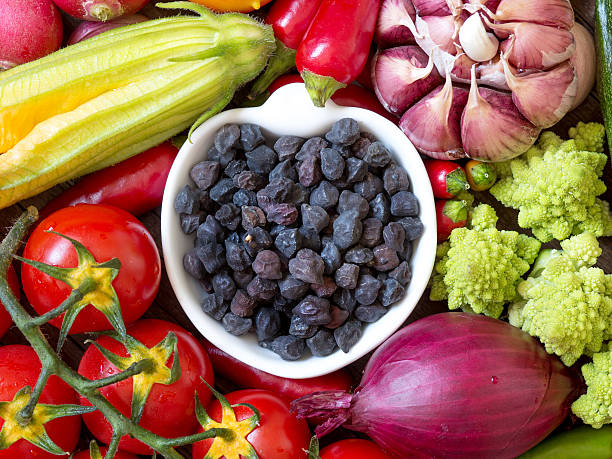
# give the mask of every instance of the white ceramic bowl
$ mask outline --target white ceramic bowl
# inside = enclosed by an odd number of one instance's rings
[[[182,308],[199,331],[212,343],[227,353],[249,365],[278,376],[294,378],[309,378],[329,373],[350,364],[378,346],[402,325],[413,310],[423,293],[433,268],[436,246],[436,223],[433,194],[423,163],[412,144],[396,125],[374,112],[358,108],[340,107],[329,101],[325,108],[314,107],[302,83],[296,83],[279,88],[262,107],[229,110],[216,115],[198,128],[192,135],[192,144],[188,141],[182,146],[169,174],[164,194],[161,221],[163,253],[169,279]],[[307,138],[326,133],[335,121],[348,117],[358,120],[362,130],[372,133],[389,148],[395,159],[408,171],[413,191],[419,200],[421,220],[425,229],[420,239],[415,242],[411,265],[413,276],[404,298],[390,308],[388,313],[375,323],[365,325],[361,339],[347,354],[338,349],[332,355],[322,358],[309,355],[297,361],[284,361],[274,353],[258,346],[254,332],[238,338],[225,331],[221,324],[204,313],[198,303],[202,288],[183,269],[183,255],[193,247],[194,236],[185,236],[180,227],[180,220],[174,209],[174,201],[178,191],[191,182],[189,171],[195,163],[204,160],[217,130],[226,124],[254,123],[262,127],[265,137],[275,139],[283,135],[295,135]]]

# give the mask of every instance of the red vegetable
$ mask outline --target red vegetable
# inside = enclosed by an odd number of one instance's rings
[[[140,318],[150,306],[158,292],[161,276],[161,262],[155,241],[141,222],[124,210],[112,206],[85,204],[79,204],[55,212],[40,222],[30,236],[23,253],[24,258],[67,268],[78,266],[77,252],[69,241],[46,230],[50,229],[77,240],[91,252],[96,262],[102,263],[117,257],[121,262],[121,267],[112,284],[118,298],[124,323],[128,324]],[[71,289],[65,282],[53,278],[22,262],[21,279],[24,291],[30,303],[37,313],[42,314],[56,307],[69,296]],[[111,325],[103,313],[89,304],[78,313],[69,333],[78,333],[112,329]],[[60,328],[65,314],[51,320],[51,324]]]
[[[434,197],[441,199],[452,199],[460,192],[469,189],[469,185],[467,181],[464,169],[454,162],[443,160],[432,159],[423,161],[432,186]]]
[[[273,26],[275,36],[282,44],[291,49],[296,50],[300,44],[314,17],[318,10],[322,0],[276,0],[267,15],[265,21]]]
[[[38,356],[30,346],[20,345],[9,345],[0,347],[0,401],[9,401],[13,400],[18,391],[26,386],[34,387],[38,379],[41,369],[41,364]],[[55,419],[43,425],[51,440],[65,451],[70,452],[74,450],[79,439],[81,424],[81,416],[69,416]],[[39,403],[56,405],[67,404],[77,404],[77,394],[69,385],[53,374],[45,385]],[[20,439],[9,447],[0,451],[0,459],[54,459],[59,457],[34,446],[25,439]],[[0,428],[4,425],[4,420],[0,418]]]
[[[249,95],[249,99],[254,99],[265,91],[273,81],[296,66],[296,51],[320,6],[322,0],[276,0],[267,15],[265,21],[273,27],[277,45],[277,51],[270,59],[264,73],[257,80],[252,87]]]
[[[322,107],[335,91],[355,80],[365,66],[374,34],[379,6],[379,0],[324,0],[321,5],[297,51],[297,67],[305,82],[314,104]]]
[[[135,13],[144,7],[150,0],[53,0],[59,8],[78,19],[92,21],[108,21],[120,16]]]
[[[220,401],[214,399],[205,410],[214,421],[223,423],[220,427],[230,427],[237,434],[233,440],[225,441],[221,438],[214,440],[216,451],[226,454],[222,456],[216,455],[206,456],[213,442],[212,438],[198,442],[193,445],[193,459],[237,458],[239,453],[241,458],[278,459],[289,459],[306,458],[305,452],[308,448],[310,437],[310,432],[306,423],[292,415],[289,410],[289,403],[272,392],[263,390],[241,390],[226,395],[227,401],[233,406],[237,421],[246,420],[255,413],[247,406],[236,404],[251,404],[258,410],[261,418],[258,424],[251,427],[250,433],[244,437],[244,429],[238,429],[229,424],[230,419],[223,412],[223,420]],[[249,455],[248,444],[255,451],[256,455]]]
[[[12,291],[19,301],[21,294],[18,278],[15,270],[12,264],[8,267],[7,276],[8,283]],[[6,310],[0,301],[0,339],[6,333],[12,324],[12,318]]]
[[[399,120],[384,109],[374,94],[368,90],[354,84],[350,84],[344,88],[340,89],[333,94],[331,98],[336,104],[343,106],[363,108],[377,113],[395,123]],[[290,83],[303,82],[302,77],[298,74],[287,74],[278,78],[270,85],[268,89],[271,94],[281,87]]]
[[[460,313],[443,313],[421,319],[397,332],[371,355],[360,384],[353,395],[338,391],[313,394],[292,402],[292,409],[300,416],[327,415],[329,421],[315,430],[318,436],[324,435],[341,425],[368,435],[386,451],[398,458],[426,457],[479,458],[514,458],[538,443],[557,427],[568,414],[571,403],[577,394],[577,382],[573,373],[554,356],[548,354],[536,340],[520,330],[502,321],[474,314]]]
[[[437,238],[439,243],[447,240],[453,230],[456,228],[466,227],[468,216],[468,206],[466,202],[461,200],[436,200]]]
[[[361,439],[346,439],[334,443],[322,449],[319,454],[320,459],[390,459],[392,457],[383,452],[381,448],[373,442]]]
[[[165,142],[160,145],[106,169],[90,174],[47,204],[40,212],[42,218],[59,209],[81,203],[113,205],[129,212],[134,215],[140,215],[161,205],[165,185],[170,169],[179,150],[169,142]]]
[[[352,386],[352,379],[345,371],[341,370],[319,377],[303,379],[289,379],[269,374],[248,365],[222,351],[206,340],[201,341],[209,356],[216,374],[243,388],[266,389],[279,395],[290,401],[311,393],[322,391],[333,390],[349,391]]]
[[[147,21],[149,18],[139,14],[133,14],[120,17],[116,19],[106,22],[82,21],[84,22],[79,23],[68,39],[67,45],[71,45],[93,37],[99,34],[119,27]]]
[[[61,15],[51,0],[0,0],[0,71],[9,69],[15,66],[38,59],[59,49],[62,43],[63,29]]]
[[[205,404],[210,400],[211,394],[204,381],[213,386],[214,380],[212,367],[205,351],[196,338],[178,325],[162,320],[149,319],[138,321],[127,329],[128,334],[149,348],[156,346],[172,331],[176,336],[181,372],[180,378],[174,383],[166,385],[157,380],[163,374],[160,370],[151,375],[154,383],[149,392],[139,425],[157,434],[170,438],[193,434],[198,430],[198,424],[195,414],[195,404],[194,397],[196,390],[200,400]],[[97,380],[120,372],[115,365],[111,364],[94,345],[90,345],[85,352],[79,364],[78,373],[88,378]],[[132,377],[120,382],[101,388],[100,392],[114,406],[126,416],[130,415],[134,382]],[[105,443],[110,441],[112,434],[112,428],[101,412],[97,411],[82,416],[88,428],[96,438]],[[137,440],[126,436],[120,440],[119,449],[136,454],[151,454],[151,449]],[[95,341],[104,348],[123,357],[127,357],[128,353],[124,345],[109,336],[101,336]],[[165,365],[172,369],[174,357],[173,353]],[[86,398],[80,397],[81,405],[91,405]],[[144,381],[141,386],[147,386]],[[154,363],[164,365],[158,361]]]

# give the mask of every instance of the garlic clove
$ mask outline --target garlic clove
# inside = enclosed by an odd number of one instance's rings
[[[578,86],[578,79],[573,65],[567,61],[547,71],[539,71],[523,76],[516,76],[513,72],[503,55],[501,59],[509,88],[512,92],[512,99],[517,108],[531,123],[540,128],[550,127],[557,123],[571,108],[576,97]]]
[[[498,54],[494,59],[486,62],[479,63],[476,68],[477,76],[478,76],[477,81],[480,84],[492,87],[497,89],[509,91],[510,89],[508,86],[505,75],[503,65]]]
[[[496,35],[503,34],[512,34],[509,38],[501,43],[500,49],[507,58],[509,63],[520,71],[531,69],[543,70],[553,67],[570,58],[574,53],[576,48],[574,38],[571,32],[565,29],[526,22],[518,23],[518,22],[499,24],[494,24],[485,19],[486,24],[495,31]]]
[[[477,11],[483,10],[489,14],[495,13],[496,10],[501,0],[466,0],[464,8],[471,13]]]
[[[499,45],[499,41],[494,34],[487,32],[481,18],[480,13],[473,13],[462,25],[459,30],[459,41],[462,48],[468,57],[477,62],[483,62],[492,59],[497,53]]]
[[[466,157],[462,145],[460,123],[461,114],[468,98],[468,91],[461,87],[453,85],[449,73],[447,73],[446,82],[435,89],[429,94],[414,105],[402,116],[399,126],[406,135],[412,142],[419,152],[436,159],[456,159]]]
[[[457,29],[456,20],[452,15],[446,16],[422,16],[416,15],[416,24],[419,36],[415,36],[416,40],[419,45],[428,55],[432,54],[435,47],[437,52],[441,51],[453,56],[457,54],[456,50],[455,41],[457,34]]]
[[[574,25],[574,12],[569,0],[502,0],[499,4],[493,17],[496,21],[505,22],[533,22],[544,25],[569,29]]]
[[[477,63],[470,58],[464,53],[462,52],[455,57],[452,67],[451,72],[452,81],[457,82],[469,84],[470,80],[471,70],[472,66]]]
[[[594,41],[592,35],[585,27],[578,23],[575,23],[571,31],[574,36],[576,44],[576,51],[572,56],[570,61],[574,66],[577,74],[578,82],[577,94],[571,109],[574,109],[584,101],[592,89],[595,83],[596,71],[596,58]]]
[[[383,0],[380,7],[375,38],[376,43],[381,47],[386,48],[390,47],[415,43],[413,32],[417,30],[414,21],[416,14],[414,7],[411,0]]]
[[[397,115],[401,115],[409,107],[441,83],[442,79],[433,65],[433,60],[429,57],[417,46],[403,46],[377,51],[372,64],[372,79],[375,92],[378,98],[387,111]]]
[[[447,0],[412,0],[412,2],[416,11],[419,16],[447,16],[452,15],[450,7]]]
[[[523,117],[514,104],[510,94],[487,88],[477,88],[475,67],[473,68],[471,85],[468,100],[461,119],[461,136],[465,152],[468,157],[482,161],[491,162],[504,161],[515,157],[525,152],[537,140],[540,130]]]

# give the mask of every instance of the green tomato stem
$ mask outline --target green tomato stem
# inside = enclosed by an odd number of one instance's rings
[[[47,367],[43,367],[27,404],[17,415],[17,420],[22,426],[26,426],[30,423],[35,407],[39,400],[43,390],[51,374]]]
[[[121,436],[128,435],[149,446],[167,459],[182,459],[181,455],[173,447],[187,444],[207,438],[228,435],[227,429],[212,429],[198,434],[172,439],[168,439],[155,434],[136,424],[120,412],[104,397],[100,393],[98,389],[92,381],[82,376],[60,359],[58,355],[50,345],[38,326],[31,326],[32,318],[21,305],[8,285],[7,276],[8,268],[15,253],[19,248],[22,240],[38,217],[38,212],[36,208],[30,206],[17,220],[0,245],[0,299],[16,325],[38,355],[42,366],[41,375],[35,387],[44,387],[43,382],[51,375],[55,375],[64,381],[83,397],[87,398],[94,407],[99,410],[111,425],[114,433],[106,458],[112,459]]]
[[[38,327],[59,316],[83,299],[85,295],[96,288],[95,282],[90,278],[86,278],[77,289],[73,290],[69,296],[60,305],[44,314],[34,318],[29,322],[28,327],[33,328]]]

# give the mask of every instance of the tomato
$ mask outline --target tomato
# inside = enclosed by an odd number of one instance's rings
[[[138,457],[134,455],[120,451],[117,451],[113,459],[138,459]],[[91,459],[90,453],[89,449],[85,451],[82,451],[74,455],[71,459]],[[104,458],[107,450],[106,448],[100,447],[101,457]]]
[[[16,272],[12,264],[10,264],[7,273],[7,280],[10,287],[12,291],[18,300],[20,299],[20,292],[19,283]],[[6,333],[12,324],[12,318],[6,310],[0,301],[0,339]]]
[[[360,439],[346,439],[334,443],[322,449],[319,454],[321,459],[392,459],[392,457],[383,452],[383,450],[377,445],[371,441]]]
[[[259,425],[247,435],[246,439],[255,450],[260,459],[292,459],[305,457],[304,451],[309,449],[310,434],[306,421],[296,418],[289,410],[289,403],[274,393],[266,390],[241,390],[225,395],[231,405],[242,403],[249,403],[259,410],[261,417]],[[204,459],[213,442],[212,438],[195,443],[193,447],[193,459]],[[206,410],[209,416],[217,422],[221,422],[221,404],[216,400],[209,404]],[[242,406],[234,407],[237,421],[246,419],[253,415],[253,411],[249,408]]]
[[[233,11],[246,13],[258,9],[271,1],[272,0],[191,0],[191,1],[205,6],[216,11],[226,12]]]
[[[195,433],[199,426],[195,414],[195,403],[194,398],[196,390],[201,401],[205,404],[210,400],[211,394],[202,378],[212,386],[214,382],[212,367],[206,352],[196,338],[178,325],[163,320],[148,319],[137,322],[126,329],[128,334],[150,348],[162,341],[171,330],[177,335],[179,359],[182,372],[179,380],[170,385],[154,384],[147,399],[142,417],[139,425],[157,434],[167,437],[178,437]],[[90,379],[100,379],[120,372],[91,344],[85,352],[79,364],[78,373]],[[126,416],[130,417],[133,382],[133,377],[123,381],[100,389],[101,394],[114,406]],[[93,435],[100,441],[108,444],[112,434],[111,426],[100,412],[96,411],[83,416],[86,425]],[[137,440],[125,436],[118,445],[121,450],[137,454],[151,454],[151,449]],[[126,348],[117,341],[107,336],[101,336],[97,340],[100,346],[123,357],[129,356]],[[81,405],[91,405],[87,399],[80,397]],[[165,364],[170,368],[173,361],[172,356]]]
[[[27,385],[34,387],[37,381],[41,368],[41,363],[34,350],[30,346],[20,345],[7,345],[0,348],[0,401],[11,401],[19,390]],[[73,451],[79,439],[81,421],[79,415],[54,419],[43,425],[51,439],[62,449],[69,452]],[[51,404],[56,405],[77,403],[77,394],[69,385],[56,376],[51,376],[43,389],[39,402],[45,404]],[[22,438],[6,449],[0,451],[0,459],[32,458],[37,459],[53,459],[59,457],[34,446]],[[0,419],[0,427],[4,424],[4,420]]]
[[[67,239],[45,231],[52,230],[77,240],[89,250],[97,262],[105,262],[116,257],[122,262],[119,273],[112,283],[120,303],[123,319],[126,324],[132,323],[144,314],[154,299],[158,291],[161,277],[161,268],[159,252],[152,237],[141,223],[129,213],[116,207],[104,205],[81,204],[56,211],[43,220],[33,231],[26,244],[22,257],[61,267],[76,267],[78,263],[77,252]],[[22,262],[21,275],[24,292],[33,307],[40,315],[54,308],[69,296],[71,289],[66,283],[53,278]],[[71,333],[78,333],[105,330],[112,328],[105,316],[91,305],[87,305],[78,315],[71,329]],[[63,315],[49,322],[54,326],[61,327]]]

